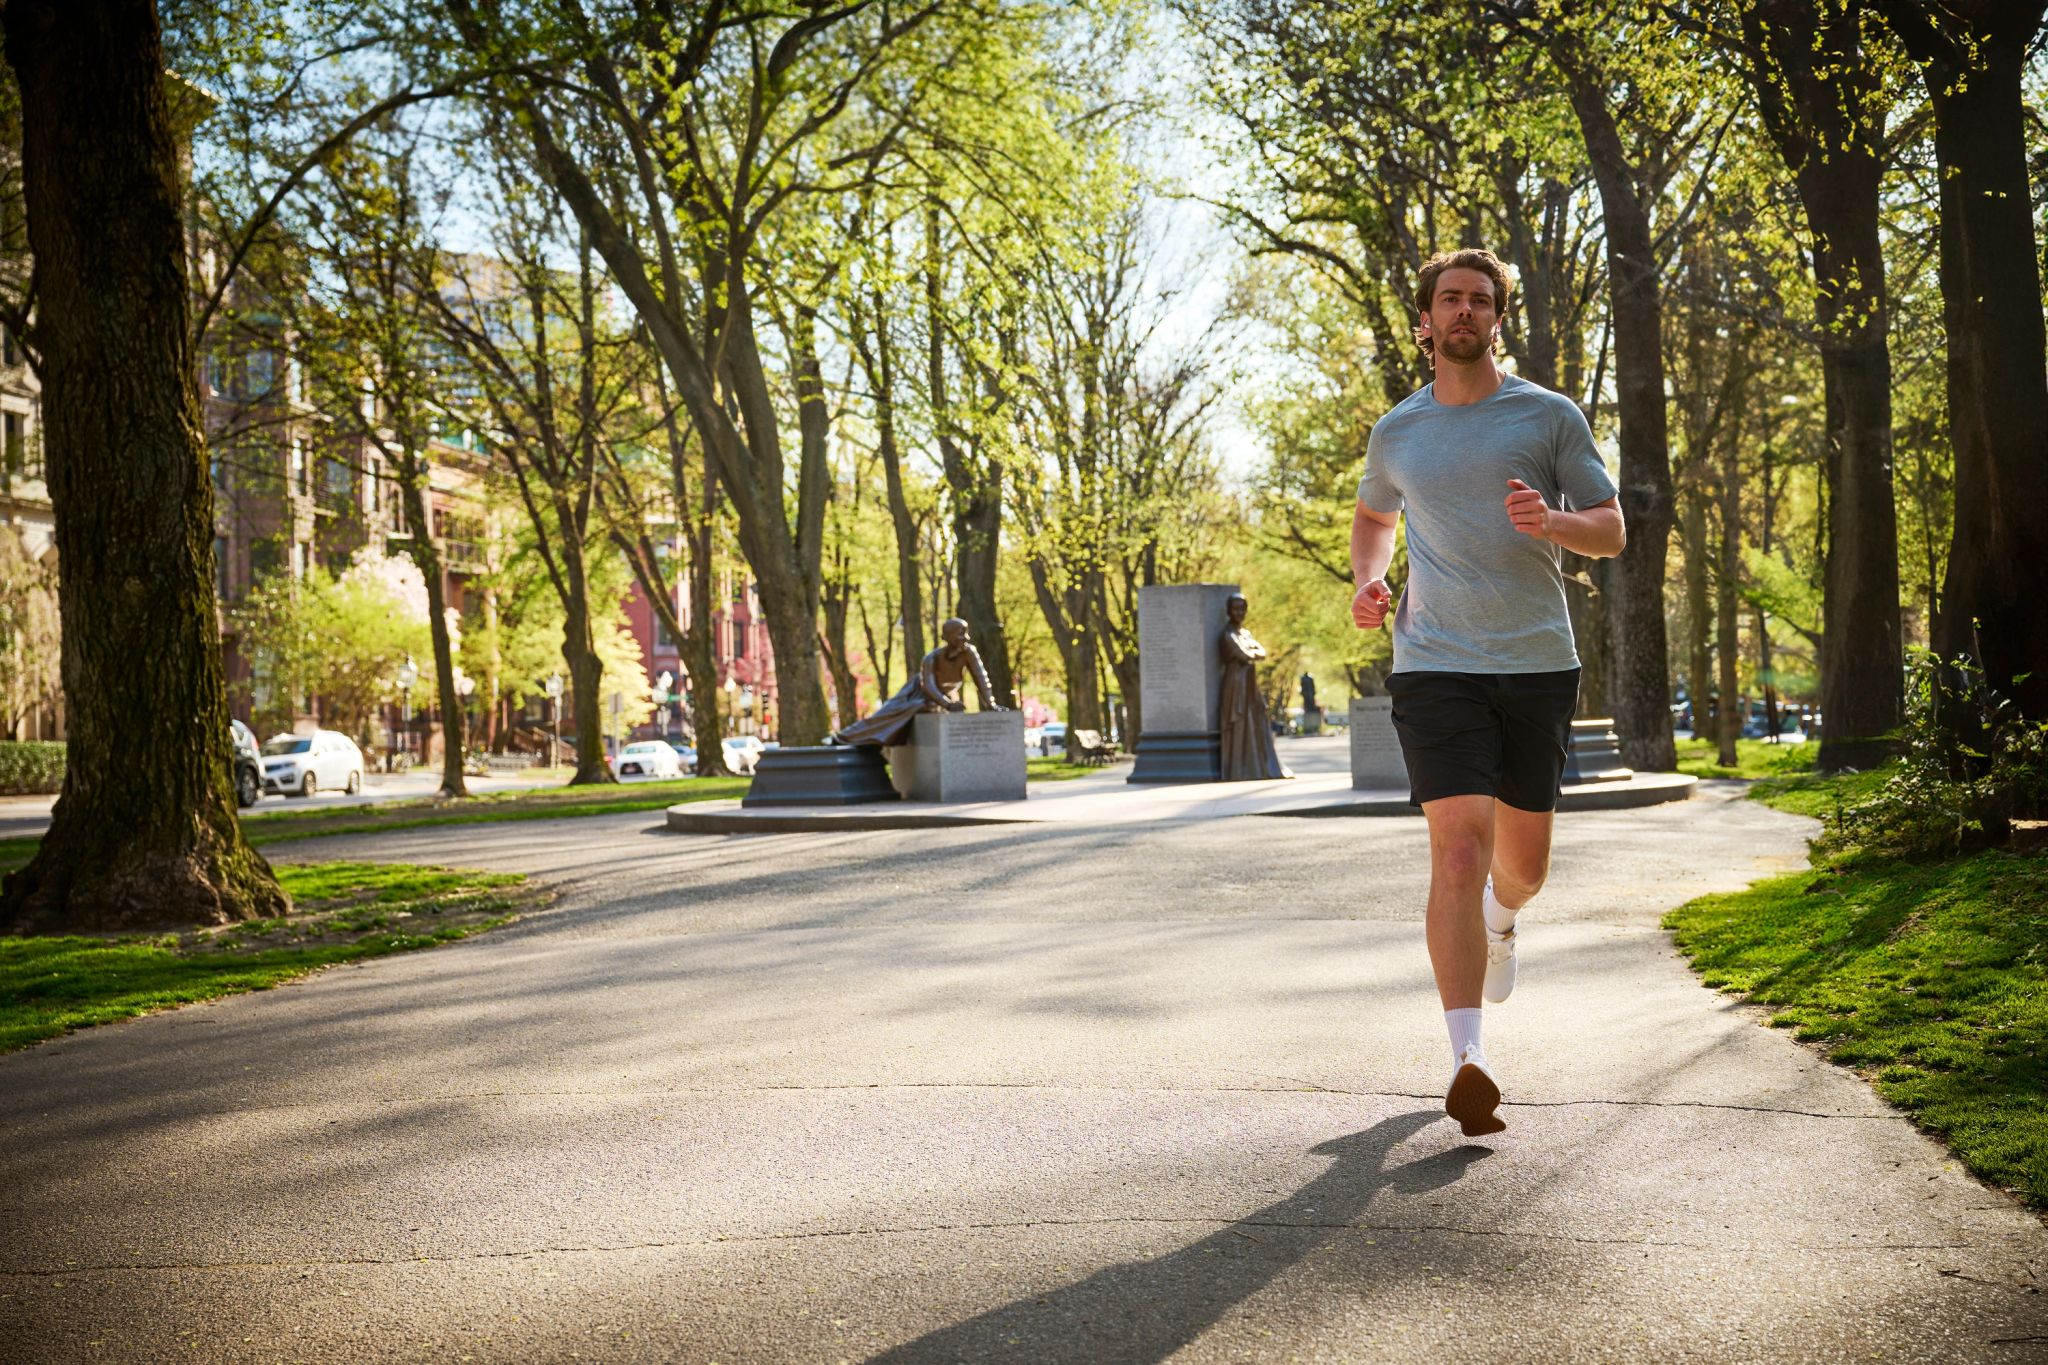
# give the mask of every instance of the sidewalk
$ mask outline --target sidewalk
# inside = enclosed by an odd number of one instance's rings
[[[2048,1331],[2048,1237],[2038,1219],[1969,1179],[1859,1081],[1699,984],[1655,922],[1671,903],[1802,863],[1809,825],[1713,788],[1688,803],[1561,818],[1552,884],[1526,920],[1523,976],[1513,1000],[1487,1011],[1488,1049],[1507,1089],[1507,1134],[1470,1144],[1439,1113],[1449,1064],[1421,935],[1426,839],[1420,819],[1230,820],[723,837],[670,835],[648,814],[306,840],[283,855],[453,862],[539,873],[564,890],[560,909],[467,944],[326,973],[304,984],[91,1031],[0,1060],[0,1333],[26,1359],[830,1361],[2039,1360]]]

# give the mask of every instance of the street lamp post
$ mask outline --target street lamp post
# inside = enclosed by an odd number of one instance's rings
[[[464,715],[463,733],[466,737],[470,732],[467,713],[468,700],[476,690],[476,682],[457,666],[454,677],[455,689],[460,697]],[[468,768],[467,753],[459,756],[464,770]]]
[[[559,700],[563,691],[563,680],[557,672],[549,676],[545,683],[545,690],[550,702],[550,714],[552,727],[549,757],[549,765],[551,769],[559,766]]]
[[[410,759],[410,690],[418,682],[419,672],[412,658],[409,654],[396,671],[396,678],[401,696],[401,732],[405,735],[406,753]]]
[[[671,671],[665,669],[658,675],[657,684],[660,698],[657,721],[662,739],[667,740],[669,726],[668,721],[671,698],[670,690],[675,678]]]

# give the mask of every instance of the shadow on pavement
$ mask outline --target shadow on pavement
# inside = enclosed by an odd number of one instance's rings
[[[871,1357],[894,1365],[965,1360],[1135,1362],[1163,1360],[1199,1337],[1233,1307],[1251,1297],[1357,1220],[1378,1192],[1421,1193],[1451,1184],[1492,1149],[1467,1144],[1387,1170],[1385,1160],[1392,1147],[1444,1116],[1426,1109],[1386,1119],[1366,1130],[1321,1144],[1313,1152],[1337,1158],[1328,1170],[1284,1200],[1266,1206],[1194,1243],[1153,1259],[1110,1266],[1079,1282],[1044,1295],[1033,1294]]]

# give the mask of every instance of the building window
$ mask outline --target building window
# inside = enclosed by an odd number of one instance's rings
[[[9,367],[18,366],[21,362],[21,357],[12,328],[0,327],[0,362]]]
[[[250,544],[250,576],[252,587],[275,577],[279,570],[281,557],[279,542],[273,539],[261,539]]]
[[[277,363],[276,351],[268,348],[260,348],[250,352],[246,359],[247,387],[250,395],[257,398],[267,397],[275,386]]]
[[[337,511],[347,510],[353,505],[354,493],[353,472],[347,463],[340,459],[329,457],[323,460],[323,490],[322,505]]]
[[[224,538],[216,537],[214,541],[214,553],[216,568],[217,595],[223,600],[231,600],[229,566],[229,542]]]
[[[290,466],[291,482],[300,494],[309,493],[309,470],[304,441],[297,436],[290,439]]]
[[[7,472],[13,474],[25,472],[27,463],[26,436],[26,415],[8,410],[0,418],[0,442],[0,458],[4,458],[4,465]]]
[[[312,546],[310,542],[300,541],[294,544],[293,572],[295,577],[303,579],[308,573],[313,563]]]
[[[747,637],[749,630],[747,625],[735,622],[732,627],[733,657],[738,660],[747,656]]]

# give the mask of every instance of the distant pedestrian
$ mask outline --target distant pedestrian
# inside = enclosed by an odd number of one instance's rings
[[[1577,699],[1579,668],[1560,571],[1560,548],[1596,558],[1620,554],[1626,537],[1617,491],[1596,450],[1587,420],[1570,399],[1501,371],[1494,356],[1510,285],[1500,261],[1483,249],[1435,254],[1421,269],[1415,337],[1429,357],[1435,379],[1380,419],[1371,432],[1352,528],[1353,618],[1359,629],[1379,629],[1393,600],[1385,576],[1403,513],[1407,519],[1408,578],[1393,620],[1392,715],[1417,803],[1427,819],[1432,863],[1425,933],[1454,1057],[1445,1108],[1469,1136],[1501,1131],[1500,1090],[1481,1046],[1482,1000],[1505,1001],[1516,982],[1517,913],[1540,889],[1547,875],[1553,822]]]

